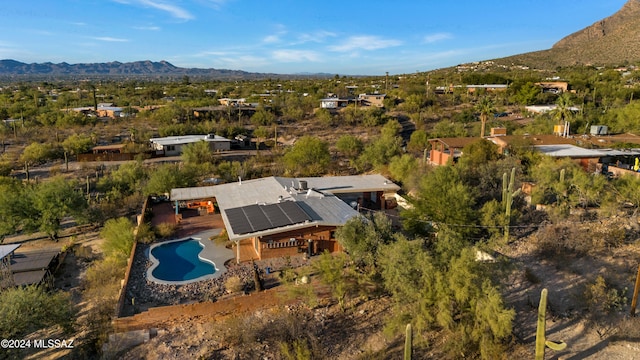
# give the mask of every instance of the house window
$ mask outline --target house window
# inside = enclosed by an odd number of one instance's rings
[[[173,145],[168,145],[166,148],[167,151],[175,151],[175,146]]]

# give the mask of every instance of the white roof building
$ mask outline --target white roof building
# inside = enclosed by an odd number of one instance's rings
[[[165,156],[169,156],[180,155],[182,152],[182,147],[192,143],[203,141],[208,142],[212,151],[223,151],[230,150],[231,146],[231,140],[214,134],[208,134],[206,135],[195,135],[173,136],[158,138],[154,138],[150,139],[151,147],[158,152],[164,152]]]

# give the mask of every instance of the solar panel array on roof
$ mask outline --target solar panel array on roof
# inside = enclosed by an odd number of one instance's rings
[[[265,205],[258,205],[258,204],[224,210],[226,214],[231,227],[235,234],[244,234],[266,230],[295,224],[302,223],[312,219],[296,202],[288,201],[287,202]]]

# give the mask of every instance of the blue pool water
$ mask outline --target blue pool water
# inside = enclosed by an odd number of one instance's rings
[[[198,240],[192,239],[188,240],[173,242],[157,246],[151,249],[151,255],[158,259],[158,264],[151,274],[157,279],[167,281],[187,281],[192,280],[215,273],[216,269],[212,263],[201,260],[198,256],[204,247]]]

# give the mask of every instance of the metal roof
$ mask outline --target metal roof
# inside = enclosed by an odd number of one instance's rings
[[[17,286],[24,286],[38,284],[42,282],[47,273],[47,270],[34,270],[30,271],[14,273],[13,276],[14,284]]]
[[[15,253],[11,260],[11,271],[15,273],[47,269],[54,258],[60,253],[60,249],[50,249],[48,250],[40,250],[27,252]]]
[[[0,259],[2,259],[6,256],[9,255],[14,252],[17,248],[21,246],[21,244],[11,244],[7,245],[0,245]]]
[[[557,144],[555,145],[536,145],[535,148],[540,152],[546,155],[554,157],[586,158],[598,158],[606,155],[606,153],[600,150],[595,150],[582,148],[574,145],[566,144]]]
[[[309,177],[297,178],[297,182],[306,181],[308,188],[312,188],[322,192],[328,192],[334,194],[343,193],[366,192],[382,191],[385,192],[396,192],[400,190],[400,187],[383,176],[378,174],[372,174],[370,175],[340,176],[316,177]],[[290,186],[292,179],[284,178],[276,178],[283,186],[287,184],[287,180]]]
[[[382,176],[372,175],[296,178],[272,177],[248,180],[206,187],[184,188],[172,189],[170,198],[174,201],[184,201],[196,199],[215,198],[222,215],[230,240],[236,241],[252,237],[261,236],[319,225],[332,226],[341,226],[349,219],[359,213],[334,195],[340,193],[354,193],[380,191],[387,192],[399,191],[400,187]],[[302,213],[297,212],[292,206],[300,207]],[[302,184],[306,181],[306,189],[302,190]],[[288,209],[283,212],[282,207]]]
[[[163,146],[170,145],[175,145],[192,143],[200,141],[215,142],[231,142],[231,140],[222,137],[217,135],[186,135],[182,136],[173,136],[158,138],[153,138],[149,141]]]

